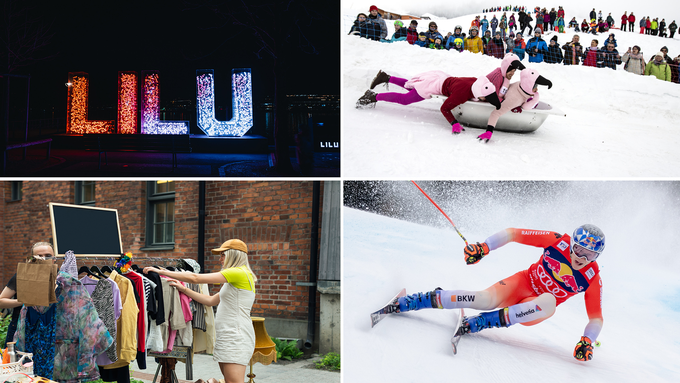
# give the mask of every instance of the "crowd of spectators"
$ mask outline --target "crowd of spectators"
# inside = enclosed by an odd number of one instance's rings
[[[600,47],[599,39],[593,39],[587,49],[582,47],[578,33],[573,39],[560,47],[558,34],[553,35],[547,43],[542,37],[549,31],[563,34],[565,12],[562,6],[549,10],[536,6],[532,11],[522,6],[501,6],[482,9],[484,13],[491,13],[491,18],[476,16],[469,27],[467,34],[463,32],[463,27],[459,25],[445,35],[440,32],[436,22],[430,21],[426,32],[418,32],[418,20],[412,19],[407,29],[402,20],[394,20],[394,31],[389,40],[386,23],[375,4],[369,10],[369,14],[359,13],[349,33],[370,39],[383,42],[406,41],[410,44],[426,48],[459,52],[465,50],[475,53],[480,53],[502,59],[506,53],[514,53],[522,60],[527,56],[529,62],[536,63],[544,62],[552,64],[577,65],[616,69],[620,64],[629,73],[654,76],[664,81],[679,82],[680,55],[672,59],[665,46],[646,63],[639,46],[629,47],[623,56],[618,52],[615,33],[610,33]],[[567,26],[577,32],[595,35],[608,32],[616,25],[611,13],[604,19],[601,9],[598,13],[594,7],[589,15],[590,23],[585,18],[580,26],[574,16]],[[674,19],[667,27],[664,19],[642,17],[640,21],[640,32],[654,36],[673,38],[677,27]],[[621,18],[621,31],[634,32],[636,18],[633,12],[624,12]],[[525,41],[523,37],[526,29],[534,35]],[[503,13],[497,18],[496,12]],[[507,12],[513,12],[508,18]]]

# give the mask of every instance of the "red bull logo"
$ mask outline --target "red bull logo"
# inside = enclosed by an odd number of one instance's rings
[[[597,245],[597,240],[595,237],[591,236],[587,236],[584,240],[584,241],[588,246],[589,247],[594,249]]]
[[[583,287],[579,286],[576,281],[576,279],[573,274],[573,271],[569,265],[560,262],[548,256],[549,252],[545,252],[544,259],[548,267],[553,273],[554,279],[562,283],[569,289],[573,292],[578,292],[583,291]]]

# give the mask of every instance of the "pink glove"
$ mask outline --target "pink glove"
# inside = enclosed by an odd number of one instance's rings
[[[458,122],[456,122],[452,124],[452,134],[458,134],[465,130]]]
[[[521,106],[517,107],[510,110],[514,113],[522,113],[522,107]]]
[[[486,131],[486,132],[482,134],[477,137],[480,141],[482,141],[486,140],[487,144],[493,133],[492,131]]]

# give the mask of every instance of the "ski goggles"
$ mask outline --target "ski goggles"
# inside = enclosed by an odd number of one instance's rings
[[[591,262],[596,260],[598,257],[600,253],[597,252],[592,250],[587,249],[578,244],[573,244],[572,247],[572,251],[576,256],[580,258],[584,258]]]

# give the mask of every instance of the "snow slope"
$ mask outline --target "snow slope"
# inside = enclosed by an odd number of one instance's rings
[[[343,178],[369,178],[561,179],[652,177],[680,177],[680,157],[675,149],[680,143],[680,133],[677,122],[680,117],[680,86],[645,76],[637,76],[624,71],[622,65],[615,71],[604,68],[528,63],[526,57],[523,62],[553,82],[552,89],[540,88],[541,99],[566,112],[566,117],[550,116],[536,132],[525,134],[495,132],[489,144],[482,144],[475,139],[483,130],[470,128],[455,137],[439,109],[442,99],[432,99],[406,106],[381,102],[373,109],[355,109],[356,100],[365,92],[376,73],[381,69],[392,75],[407,78],[428,70],[442,70],[454,76],[480,77],[487,74],[500,65],[500,60],[478,54],[430,50],[412,46],[405,42],[391,44],[379,43],[346,35],[357,13],[369,9],[364,3],[343,2],[341,39],[342,49],[342,72]],[[670,39],[615,30],[621,56],[629,46],[640,45],[647,60],[666,45],[672,58],[680,54],[680,36]],[[661,7],[610,1],[601,5],[606,16],[608,7],[618,23],[623,10],[632,10],[640,17]],[[441,32],[446,33],[460,23],[466,31],[476,13],[452,18],[434,17]],[[578,0],[570,7],[583,10],[583,16],[566,8],[568,22],[576,14],[579,21],[586,17],[592,3]],[[680,3],[663,2],[666,13],[651,16],[665,17],[669,24],[673,14],[680,15]],[[433,13],[445,14],[449,8],[435,1],[427,3]],[[559,34],[560,45],[570,41],[574,32]],[[580,33],[582,45],[589,46],[591,37]],[[410,10],[408,3],[396,2],[396,9]],[[388,91],[405,92],[402,88],[391,85]],[[419,31],[427,30],[426,20],[419,24]],[[607,35],[597,35],[601,45]],[[385,92],[384,86],[378,86],[374,91]],[[519,81],[518,72],[511,82]]]
[[[554,316],[539,325],[528,327],[517,325],[504,329],[488,329],[461,339],[458,356],[453,357],[450,345],[456,310],[429,310],[393,315],[371,329],[369,314],[383,305],[403,287],[409,292],[429,291],[435,288],[481,290],[537,261],[542,253],[540,249],[512,243],[494,251],[477,265],[466,266],[463,259],[463,242],[450,227],[443,229],[415,224],[348,208],[343,208],[343,379],[347,382],[370,381],[414,382],[418,381],[513,382],[540,381],[551,382],[586,381],[595,382],[677,382],[680,377],[680,332],[680,283],[676,271],[680,263],[674,251],[674,240],[680,227],[678,216],[680,200],[658,184],[640,183],[573,183],[572,188],[546,201],[529,202],[517,195],[517,203],[498,203],[484,196],[475,197],[485,223],[472,225],[456,208],[445,208],[447,200],[438,201],[470,242],[480,241],[505,227],[520,227],[571,233],[576,226],[587,222],[594,223],[603,229],[607,237],[607,248],[599,260],[604,287],[603,313],[605,321],[599,339],[603,345],[594,351],[594,359],[586,363],[575,360],[571,354],[588,321],[582,293],[559,306]],[[400,203],[420,204],[425,197],[413,195]],[[595,207],[585,201],[596,192],[602,202]],[[402,188],[413,187],[402,181]],[[478,311],[466,310],[469,315]]]

